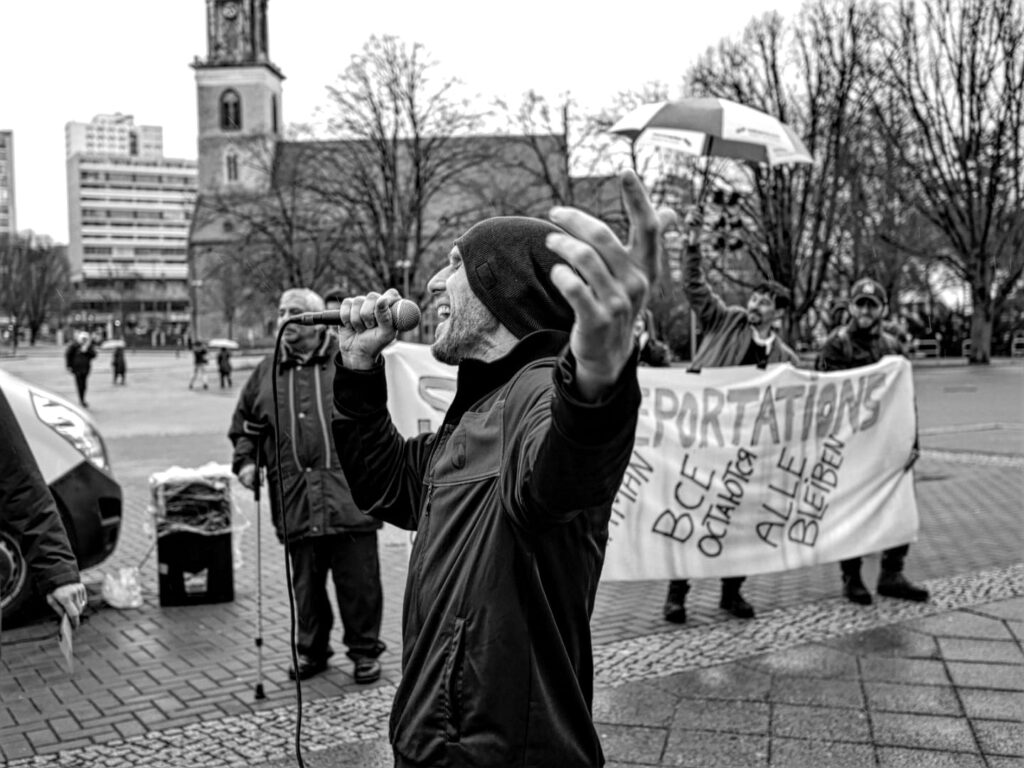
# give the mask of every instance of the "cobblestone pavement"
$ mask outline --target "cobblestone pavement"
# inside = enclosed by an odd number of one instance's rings
[[[231,603],[175,608],[159,607],[152,537],[148,529],[149,475],[174,465],[189,466],[228,459],[226,425],[237,391],[188,392],[188,360],[142,354],[129,360],[129,387],[114,389],[97,368],[90,397],[125,492],[125,519],[117,552],[91,576],[138,564],[145,596],[143,609],[118,611],[104,606],[93,583],[90,616],[76,635],[76,670],[69,676],[60,666],[52,621],[7,631],[0,671],[0,758],[10,765],[248,765],[287,758],[295,714],[293,687],[285,677],[289,617],[280,547],[266,525],[262,531],[264,661],[261,676],[253,643],[257,633],[255,508],[250,498],[236,494],[235,501],[250,527],[236,533],[235,600]],[[717,607],[718,587],[714,580],[696,581],[688,603],[689,625],[675,628],[659,619],[664,583],[603,583],[593,622],[600,691],[650,683],[675,679],[720,664],[807,644],[836,643],[850,633],[984,609],[986,604],[1021,596],[1024,531],[1019,514],[1024,494],[1024,405],[1020,402],[1021,366],[995,366],[991,369],[915,369],[924,452],[917,473],[922,529],[907,564],[911,577],[927,580],[937,597],[925,606],[894,605],[884,599],[869,609],[855,609],[840,600],[836,565],[752,577],[743,591],[760,612],[753,622],[728,621]],[[360,765],[389,759],[381,738],[393,687],[399,678],[399,613],[404,580],[404,550],[399,534],[382,537],[381,556],[386,599],[383,638],[388,645],[381,683],[368,688],[355,685],[341,653],[329,672],[303,684],[303,742],[313,753],[341,764],[358,753]],[[56,358],[39,355],[1,363],[6,370],[68,395],[73,385]],[[601,693],[595,704],[610,761],[631,754],[618,739],[640,737],[615,712],[605,712]],[[262,682],[267,699],[254,701],[255,683]],[[871,557],[865,563],[866,581],[878,563]]]

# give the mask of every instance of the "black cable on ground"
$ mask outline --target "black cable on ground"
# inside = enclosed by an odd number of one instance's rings
[[[274,410],[275,467],[278,479],[276,491],[282,522],[283,536],[285,543],[285,567],[290,616],[290,649],[295,677],[295,691],[297,708],[295,732],[295,753],[299,768],[306,768],[301,751],[302,697],[296,641],[296,624],[294,590],[293,589],[286,513],[283,500],[281,462],[280,463],[281,443],[279,426],[279,401],[277,383],[277,378],[282,335],[286,327],[292,322],[293,318],[286,318],[278,332],[275,342],[271,373]]]

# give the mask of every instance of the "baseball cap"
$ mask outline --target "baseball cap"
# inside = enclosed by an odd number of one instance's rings
[[[872,299],[880,306],[886,305],[887,301],[884,290],[878,282],[867,276],[856,281],[852,286],[850,297],[851,303],[856,303],[858,299],[865,298]]]

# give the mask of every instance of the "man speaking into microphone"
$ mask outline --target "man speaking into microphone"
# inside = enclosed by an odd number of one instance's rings
[[[416,532],[409,566],[403,615],[403,675],[391,710],[390,737],[397,766],[601,766],[605,761],[592,719],[593,665],[589,623],[604,557],[612,502],[631,454],[640,400],[633,323],[657,271],[659,220],[635,175],[627,172],[621,181],[632,230],[625,245],[601,222],[575,209],[554,208],[550,221],[515,217],[487,219],[456,240],[445,266],[427,283],[440,320],[432,350],[437,359],[458,366],[457,392],[438,432],[403,440],[389,417],[382,350],[397,336],[391,308],[400,299],[396,291],[346,298],[341,305],[335,395],[334,435],[356,502],[373,516]]]
[[[289,669],[289,677],[307,679],[325,670],[332,652],[330,638],[334,619],[326,588],[328,573],[333,577],[348,656],[354,662],[353,677],[357,683],[372,683],[380,677],[379,656],[385,647],[379,638],[383,604],[376,532],[381,523],[362,514],[353,500],[331,436],[333,357],[338,352],[337,340],[321,324],[289,323],[282,334],[279,364],[275,372],[272,353],[257,365],[240,395],[228,435],[234,446],[232,469],[245,487],[252,489],[257,482],[257,456],[267,470],[272,519],[279,540],[286,545],[291,562],[296,611],[298,667]],[[296,315],[324,312],[324,301],[314,291],[300,288],[284,291],[279,302],[278,329]],[[276,376],[279,410],[275,415],[272,385]],[[278,489],[285,509],[280,509]]]

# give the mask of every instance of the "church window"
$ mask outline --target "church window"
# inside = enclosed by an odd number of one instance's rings
[[[238,179],[238,157],[234,154],[228,154],[226,157],[226,177],[228,182],[236,182]]]
[[[237,92],[232,89],[228,89],[221,95],[220,104],[220,125],[222,130],[240,130],[242,127],[241,112],[241,101]]]
[[[278,104],[276,95],[271,95],[272,127],[272,132],[277,135],[278,132]]]

